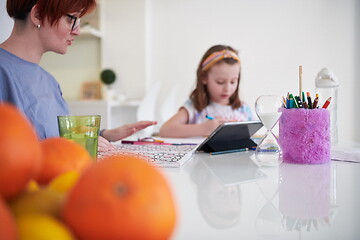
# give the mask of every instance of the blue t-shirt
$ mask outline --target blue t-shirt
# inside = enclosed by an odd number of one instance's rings
[[[26,61],[7,51],[1,48],[0,49],[0,102],[8,102],[13,104],[25,114],[32,123],[35,128],[40,139],[44,139],[50,137],[59,136],[57,120],[57,115],[69,115],[68,107],[62,96],[62,93],[60,87],[55,78],[37,64]]]

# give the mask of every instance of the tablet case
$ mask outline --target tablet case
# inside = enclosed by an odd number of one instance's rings
[[[250,149],[257,146],[257,145],[254,141],[249,138],[264,125],[259,121],[252,121],[250,122],[231,122],[222,124],[198,147],[197,151],[210,152],[215,152],[232,150],[239,149],[248,148]]]

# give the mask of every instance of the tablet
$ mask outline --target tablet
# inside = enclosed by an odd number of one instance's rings
[[[195,151],[204,152],[214,152],[227,151],[248,148],[256,147],[258,145],[250,137],[257,132],[263,125],[260,121],[248,121],[246,122],[228,122],[224,123],[214,130],[198,147]]]

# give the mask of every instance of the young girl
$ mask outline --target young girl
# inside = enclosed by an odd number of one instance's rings
[[[235,50],[229,46],[217,45],[210,48],[205,54],[200,62],[197,72],[197,82],[195,90],[191,93],[190,97],[173,117],[163,124],[160,130],[160,136],[165,137],[183,137],[204,136],[208,135],[216,129],[220,124],[230,121],[245,121],[252,120],[253,116],[250,107],[240,100],[239,95],[240,69],[240,60]]]

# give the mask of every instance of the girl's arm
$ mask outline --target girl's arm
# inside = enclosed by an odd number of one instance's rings
[[[161,126],[159,133],[161,137],[178,138],[182,138],[200,136],[207,136],[215,130],[218,126],[224,122],[222,119],[217,118],[213,120],[208,120],[200,124],[187,124],[189,116],[187,110],[184,108],[180,108],[180,110],[171,118]]]

